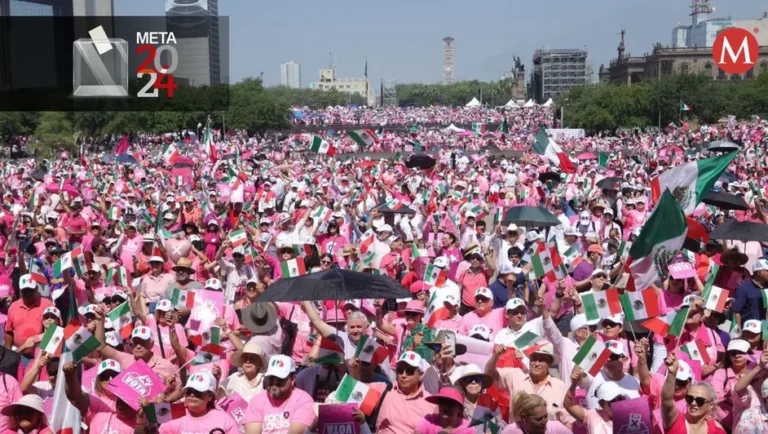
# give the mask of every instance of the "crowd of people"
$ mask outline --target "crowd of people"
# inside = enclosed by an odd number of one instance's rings
[[[435,124],[447,126],[451,124],[494,123],[500,123],[510,111],[515,112],[544,111],[546,107],[503,109],[480,106],[474,107],[431,106],[423,107],[410,107],[406,108],[394,107],[339,106],[316,110],[305,107],[297,107],[293,109],[292,123],[299,125],[339,125],[343,126],[360,125],[394,125]]]
[[[643,397],[651,418],[645,432],[758,434],[768,432],[768,352],[764,353],[768,281],[768,261],[762,241],[709,239],[709,232],[734,221],[766,224],[766,143],[768,124],[760,120],[717,126],[671,128],[655,133],[628,132],[617,138],[591,137],[560,141],[576,171],[562,174],[553,159],[528,151],[545,112],[531,112],[520,122],[509,116],[509,134],[464,136],[435,129],[416,129],[407,137],[383,132],[367,150],[346,135],[320,138],[360,154],[341,158],[309,151],[313,137],[200,143],[133,144],[126,153],[135,161],[97,154],[48,161],[2,162],[0,230],[0,307],[4,344],[0,349],[0,432],[45,433],[53,431],[196,433],[334,433],[326,421],[353,423],[354,432],[410,433],[612,434],[616,404]],[[587,302],[615,290],[630,295],[629,243],[663,227],[646,228],[654,207],[653,180],[677,166],[704,161],[706,142],[728,139],[739,144],[738,154],[712,188],[742,199],[747,206],[736,211],[699,202],[687,216],[689,243],[661,266],[649,289],[658,306],[657,318],[684,310],[679,335],[659,333],[625,310],[597,316],[606,306]],[[365,279],[396,281],[404,296],[392,299],[302,300],[259,301],[261,296],[291,278],[299,287],[312,273],[363,272]],[[389,123],[461,121],[481,113],[459,107],[366,111],[371,120],[383,114]],[[409,168],[403,148],[414,140],[437,152],[432,163]],[[521,207],[551,213],[557,224],[510,222],[507,216]],[[507,145],[517,133],[520,157],[505,158],[487,150],[490,144]],[[597,343],[605,348],[596,369],[578,356]],[[711,306],[707,295],[714,286],[730,293],[727,302]],[[364,151],[396,150],[392,159],[370,159]],[[542,251],[564,267],[546,273]],[[354,116],[352,109],[329,109],[324,115]],[[324,417],[325,406],[339,409],[335,420]],[[580,156],[585,152],[606,152],[606,158]],[[693,273],[680,278],[681,264]],[[482,112],[498,121],[502,113]]]

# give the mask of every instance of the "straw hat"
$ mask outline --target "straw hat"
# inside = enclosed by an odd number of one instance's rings
[[[172,269],[174,272],[180,270],[187,271],[191,274],[194,273],[194,269],[192,267],[192,262],[189,258],[183,257],[179,259],[177,263]]]
[[[242,358],[243,354],[252,354],[257,356],[259,360],[259,370],[263,369],[266,365],[266,360],[264,356],[264,352],[262,348],[257,344],[253,343],[247,343],[244,347],[242,351],[235,351],[231,356],[231,363],[235,366],[242,367]]]

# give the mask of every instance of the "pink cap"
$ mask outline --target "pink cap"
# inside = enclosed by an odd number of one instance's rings
[[[462,406],[464,405],[464,398],[461,394],[456,388],[452,387],[443,387],[438,394],[430,396],[424,399],[430,403],[437,404],[442,400],[448,400],[453,401],[457,403]]]
[[[425,311],[423,303],[419,300],[409,300],[403,312],[413,312],[418,313],[424,315]]]

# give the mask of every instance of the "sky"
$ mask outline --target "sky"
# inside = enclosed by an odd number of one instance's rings
[[[636,56],[651,51],[654,43],[670,44],[673,26],[690,23],[690,0],[539,0],[535,1],[509,0],[390,0],[382,2],[342,0],[311,1],[307,0],[219,0],[219,15],[229,17],[230,38],[230,81],[234,82],[263,73],[265,86],[279,85],[280,64],[292,60],[301,64],[302,87],[317,79],[319,69],[329,67],[329,49],[335,52],[337,77],[363,77],[367,55],[369,78],[377,88],[381,79],[394,79],[399,83],[437,83],[442,77],[442,38],[452,36],[455,40],[455,80],[497,80],[514,66],[513,56],[519,56],[527,71],[526,82],[530,79],[534,50],[541,48],[587,48],[588,61],[595,70],[615,58],[622,28],[626,30],[625,43],[627,52]],[[765,0],[711,0],[717,11],[711,17],[731,17],[735,19],[758,19],[768,10]],[[114,0],[115,15],[163,16],[165,12],[165,0]]]

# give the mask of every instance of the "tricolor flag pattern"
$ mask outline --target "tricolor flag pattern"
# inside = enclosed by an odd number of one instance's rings
[[[375,134],[372,130],[367,129],[363,130],[355,130],[349,133],[350,138],[351,138],[360,146],[364,148],[373,145],[378,142],[378,140]]]
[[[307,274],[303,258],[296,258],[281,262],[282,278],[288,278],[295,277]]]
[[[725,305],[729,295],[729,291],[725,289],[721,288],[717,286],[712,286],[705,299],[704,308],[721,313],[724,313]]]
[[[671,336],[679,337],[682,333],[688,313],[688,307],[684,307],[677,311],[671,311],[666,314],[649,320],[642,323],[643,326],[652,331],[655,332],[664,337]]]
[[[319,337],[319,353],[317,359],[315,359],[315,364],[339,364],[344,362],[344,356],[343,341],[336,335],[330,335],[327,337]]]
[[[447,271],[433,265],[434,264],[428,264],[425,270],[424,282],[430,285],[440,287],[447,281],[448,275]]]
[[[531,257],[531,264],[538,280],[539,279],[546,277],[551,281],[563,279],[567,276],[567,270],[561,259],[556,247],[553,245],[548,245],[539,253]]]
[[[314,136],[310,146],[310,150],[319,154],[333,156],[331,155],[335,155],[336,151],[334,147],[325,140],[318,136]]]
[[[231,243],[232,247],[237,247],[247,243],[248,239],[246,232],[243,228],[229,232],[229,240]]]
[[[75,361],[77,361],[85,357],[101,345],[100,341],[94,336],[84,327],[73,321],[65,330],[65,344],[69,352],[73,354]]]
[[[186,408],[183,402],[177,403],[153,403],[143,408],[148,421],[155,424],[163,424],[186,416]]]
[[[345,375],[341,381],[336,391],[336,399],[343,403],[357,403],[361,411],[367,415],[371,415],[381,398],[382,392],[362,382],[356,380],[349,375]]]
[[[610,356],[610,351],[605,345],[605,344],[597,340],[595,336],[590,336],[582,345],[572,361],[575,364],[579,366],[587,373],[592,376],[597,375],[608,360]]]
[[[192,290],[182,290],[176,287],[173,291],[171,299],[172,304],[176,307],[179,307],[192,309],[195,304],[195,292]]]
[[[620,295],[620,299],[623,312],[627,321],[632,321],[656,317],[660,314],[659,299],[654,289],[644,289],[646,290],[631,292],[626,292]]]
[[[385,361],[389,356],[389,351],[387,347],[379,344],[374,337],[367,335],[363,335],[359,340],[355,355],[356,358],[363,362],[367,362],[372,364],[377,365]]]
[[[615,314],[622,313],[622,306],[618,289],[612,288],[607,290],[598,292],[590,292],[579,294],[583,305],[585,314],[588,320],[599,320]]]
[[[707,352],[707,348],[706,347],[701,340],[697,339],[680,346],[680,350],[688,356],[692,360],[700,361],[703,364],[710,364],[711,360]]]
[[[133,330],[133,316],[128,301],[126,301],[108,313],[106,317],[110,319],[114,328],[120,335],[124,339],[129,339]]]
[[[53,324],[47,328],[45,333],[44,333],[39,345],[40,350],[45,352],[50,355],[57,357],[61,355],[62,345],[64,341],[64,328],[58,326]]]

